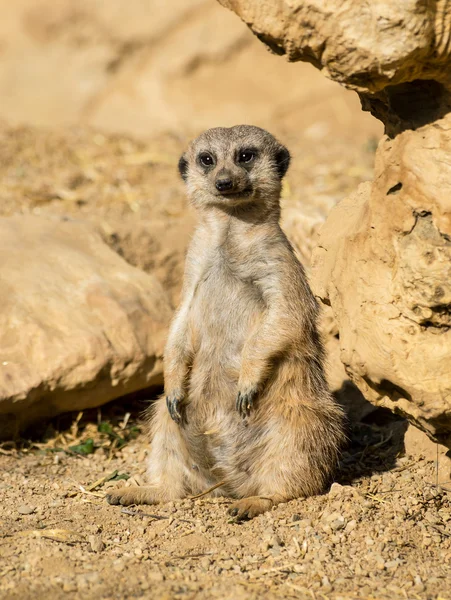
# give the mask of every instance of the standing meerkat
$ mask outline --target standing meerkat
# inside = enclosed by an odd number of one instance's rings
[[[330,482],[336,467],[340,447],[344,441],[343,414],[328,390],[323,365],[324,354],[317,327],[318,307],[303,270],[279,224],[281,182],[289,166],[289,151],[266,131],[253,126],[242,125],[229,128],[212,128],[193,141],[179,162],[179,170],[186,183],[189,199],[199,212],[199,223],[187,254],[182,301],[172,323],[165,352],[165,395],[151,408],[150,425],[152,440],[148,468],[149,486],[122,488],[106,496],[111,504],[150,504],[172,500],[198,493],[223,482],[213,493],[236,498],[228,512],[239,520],[254,517],[281,502],[321,493]]]

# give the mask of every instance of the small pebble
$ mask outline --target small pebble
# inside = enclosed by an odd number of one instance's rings
[[[89,536],[89,540],[91,551],[96,553],[101,552],[105,549],[105,545],[100,536],[96,536],[93,535]]]
[[[346,525],[346,521],[344,517],[339,513],[335,512],[327,516],[326,521],[332,530],[333,531],[337,531],[343,529]]]
[[[36,511],[36,507],[29,505],[21,505],[17,508],[17,512],[22,515],[28,515],[32,514]]]

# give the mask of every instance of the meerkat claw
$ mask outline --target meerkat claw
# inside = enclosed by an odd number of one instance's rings
[[[236,409],[243,418],[249,416],[254,404],[254,398],[256,394],[255,390],[245,393],[239,391],[236,401]]]
[[[172,395],[166,397],[166,402],[169,413],[172,419],[178,424],[182,424],[182,416],[180,410],[180,399],[176,396]]]

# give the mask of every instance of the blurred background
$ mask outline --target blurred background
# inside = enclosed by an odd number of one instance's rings
[[[186,248],[196,220],[187,204],[183,184],[177,172],[177,161],[190,139],[209,127],[248,123],[267,128],[288,146],[293,158],[282,193],[282,225],[308,271],[317,231],[334,204],[372,176],[375,147],[382,133],[382,124],[361,109],[357,95],[326,79],[308,63],[287,63],[283,57],[273,56],[236,16],[213,0],[107,0],[14,0],[0,0],[0,216],[30,213],[43,216],[66,216],[93,223],[105,242],[132,265],[156,276],[164,287],[173,306],[178,304]],[[325,312],[324,324],[331,366],[330,380],[333,389],[340,390],[347,379],[339,358],[337,331],[332,318]]]
[[[3,216],[25,211],[40,214],[73,214],[97,223],[106,241],[133,264],[157,275],[177,302],[180,261],[192,228],[192,215],[187,211],[183,188],[176,171],[177,160],[190,138],[207,127],[248,123],[267,128],[289,146],[293,159],[283,192],[283,218],[285,228],[307,266],[315,233],[330,208],[360,182],[371,178],[375,145],[382,132],[382,125],[361,109],[357,96],[325,78],[309,64],[291,63],[269,53],[237,17],[212,0],[128,0],[14,0],[1,0],[0,33],[0,211]]]
[[[238,18],[212,0],[129,0],[126,4],[121,0],[17,0],[13,3],[1,0],[2,16],[0,27],[0,87],[1,97],[0,116],[12,124],[30,123],[45,126],[87,124],[110,131],[146,136],[170,130],[193,133],[218,124],[227,126],[242,122],[253,122],[264,127],[297,133],[318,140],[337,134],[359,143],[379,130],[370,116],[360,114],[358,99],[327,80],[309,65],[291,64],[269,53]]]

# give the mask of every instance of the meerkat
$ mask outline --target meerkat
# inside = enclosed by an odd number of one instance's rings
[[[182,301],[172,323],[165,351],[165,393],[151,408],[149,420],[152,440],[148,465],[149,486],[121,488],[106,496],[111,504],[153,504],[195,495],[220,484],[212,493],[235,499],[228,512],[238,520],[250,519],[282,502],[323,492],[331,482],[344,438],[343,413],[329,392],[323,367],[324,353],[317,327],[318,305],[309,287],[304,270],[279,224],[281,183],[290,163],[290,153],[269,132],[253,126],[210,129],[193,141],[179,162],[179,171],[186,184],[189,199],[199,213],[199,223],[187,254]]]

